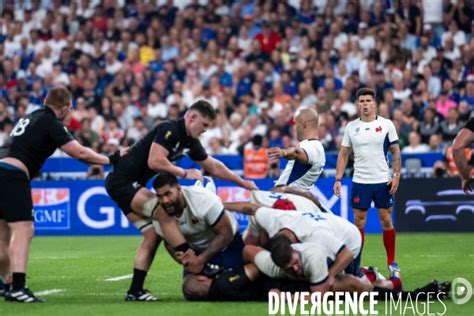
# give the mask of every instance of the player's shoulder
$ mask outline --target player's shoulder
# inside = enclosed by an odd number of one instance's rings
[[[156,130],[178,130],[178,125],[176,121],[166,120],[162,122],[161,122],[156,125]]]
[[[376,119],[378,123],[385,124],[383,125],[389,126],[393,125],[393,122],[389,119],[379,116],[377,116],[377,119]]]
[[[220,200],[216,194],[205,188],[197,186],[182,186],[181,188],[187,204],[192,211],[196,215],[205,215],[209,207],[213,206],[216,202]]]
[[[361,122],[360,118],[357,118],[353,120],[349,122],[348,122],[345,128],[346,129],[350,129],[348,130],[356,128],[362,124],[362,120]]]

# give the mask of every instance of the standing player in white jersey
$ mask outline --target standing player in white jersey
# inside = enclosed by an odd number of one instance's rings
[[[334,186],[334,192],[336,196],[340,196],[341,180],[348,161],[350,151],[354,151],[354,172],[351,196],[351,203],[354,213],[354,223],[359,228],[364,242],[364,229],[367,217],[367,211],[373,201],[378,211],[383,230],[383,239],[387,257],[387,264],[392,276],[397,276],[400,270],[395,260],[395,232],[392,221],[392,214],[393,196],[399,187],[401,164],[399,142],[395,127],[391,121],[377,115],[375,96],[375,92],[368,88],[362,88],[357,91],[356,97],[361,117],[349,123],[345,128],[341,149],[337,160],[336,173],[336,180]],[[388,150],[392,152],[392,160],[393,176],[391,178],[387,156]]]
[[[326,163],[324,149],[318,137],[318,133],[319,121],[318,114],[314,109],[308,108],[304,108],[297,111],[294,119],[296,136],[299,143],[298,147],[293,147],[286,149],[282,149],[278,147],[273,147],[267,150],[272,162],[278,162],[280,157],[282,157],[289,160],[282,174],[276,182],[275,186],[277,191],[281,191],[279,187],[289,186],[300,188],[306,190],[310,190],[321,174]]]

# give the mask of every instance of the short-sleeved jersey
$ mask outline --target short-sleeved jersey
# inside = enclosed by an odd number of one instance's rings
[[[468,129],[472,132],[474,132],[474,117],[472,118],[470,118],[466,123],[464,127],[464,128]]]
[[[232,228],[234,235],[239,229],[238,224],[233,214],[225,210],[220,198],[205,188],[193,186],[186,187],[182,186],[181,188],[186,202],[186,206],[182,214],[178,219],[178,223],[180,230],[188,243],[195,249],[201,251],[205,250],[209,245],[215,236],[213,228],[223,216],[227,216]],[[158,221],[153,221],[154,227],[158,235],[163,236],[162,230]]]
[[[327,248],[330,253],[338,252],[343,246],[347,246],[355,258],[359,255],[361,248],[361,238],[360,233],[354,224],[334,214],[290,211],[285,211],[262,207],[258,209],[255,215],[256,225],[267,232],[271,238],[282,229],[288,229],[292,231],[300,242],[304,243],[311,242],[316,243]]]
[[[300,278],[307,281],[314,286],[319,285],[325,282],[329,276],[329,264],[332,264],[335,260],[337,253],[328,252],[326,248],[314,243],[300,243],[298,244],[292,244],[291,247],[300,253],[303,266],[304,275]],[[295,279],[295,277],[285,272],[272,261],[270,252],[266,250],[261,250],[255,257],[254,262],[259,270],[264,274],[272,278]]]
[[[123,156],[114,168],[114,172],[116,173],[144,184],[157,173],[148,167],[148,159],[150,148],[153,143],[159,144],[169,151],[167,158],[171,161],[175,161],[187,153],[193,161],[204,161],[208,156],[198,139],[193,138],[187,134],[185,126],[184,119],[180,119],[177,121],[166,121],[161,123],[156,126],[147,134],[130,148],[127,155]]]
[[[355,258],[360,254],[362,243],[360,232],[354,224],[343,218],[334,214],[326,213],[315,214],[310,212],[298,213],[294,218],[282,218],[281,221],[283,228],[287,228],[293,232],[301,243],[311,242],[323,244],[331,251],[337,251],[344,245],[349,249]]]
[[[302,163],[297,160],[289,160],[284,170],[276,183],[276,186],[281,186],[288,185],[306,190],[310,190],[321,174],[326,162],[324,149],[320,141],[316,139],[307,139],[299,142],[299,148],[303,150],[307,154],[308,161],[306,164]]]
[[[262,206],[270,208],[277,200],[282,199],[287,199],[291,201],[295,206],[298,211],[318,213],[322,212],[317,205],[308,199],[304,197],[292,194],[284,193],[273,192],[269,191],[255,190],[251,192],[251,202]],[[249,216],[249,221],[247,229],[250,232],[255,235],[259,234],[261,228],[257,225],[254,216]]]
[[[353,120],[346,126],[343,137],[342,146],[352,148],[354,155],[354,171],[353,182],[360,183],[380,183],[387,182],[390,178],[387,153],[390,145],[395,144],[399,142],[395,127],[390,120],[377,116],[376,120],[369,122],[364,122],[360,119]]]
[[[53,154],[56,149],[73,140],[67,129],[62,122],[58,120],[54,112],[49,107],[45,106],[44,107],[27,115],[18,121],[4,145],[0,149],[0,158],[10,157],[19,159],[27,168],[31,179],[36,175],[47,158]]]

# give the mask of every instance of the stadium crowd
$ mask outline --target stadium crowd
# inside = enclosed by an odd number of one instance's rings
[[[295,109],[312,106],[320,115],[319,136],[327,153],[339,150],[345,125],[358,114],[354,102],[356,89],[366,86],[376,90],[380,115],[394,121],[403,153],[444,152],[471,114],[474,106],[474,11],[473,1],[419,0],[338,0],[295,0],[291,1],[213,0],[206,1],[52,0],[5,1],[0,22],[0,145],[18,120],[42,105],[48,89],[58,85],[67,86],[74,96],[73,110],[65,123],[79,142],[99,152],[110,154],[120,145],[128,146],[146,134],[151,127],[162,120],[178,118],[197,99],[207,99],[218,112],[217,121],[200,140],[210,154],[237,154],[258,135],[263,136],[259,141],[263,147],[279,146],[287,147],[296,142],[291,125]]]

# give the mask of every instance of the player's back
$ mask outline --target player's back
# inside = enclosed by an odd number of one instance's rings
[[[339,216],[330,213],[316,214],[309,212],[304,212],[295,217],[293,221],[285,224],[288,227],[293,230],[298,239],[302,242],[308,242],[317,241],[321,238],[322,232],[328,233],[344,243],[356,257],[359,254],[361,245],[361,237],[357,227],[345,219]]]
[[[268,191],[259,190],[251,191],[251,196],[250,198],[252,203],[255,203],[264,207],[272,207],[277,200],[283,199],[287,199],[293,203],[297,210],[301,210],[310,211],[316,213],[322,212],[320,208],[310,200],[305,197],[293,194]]]
[[[323,171],[326,161],[324,148],[319,140],[315,139],[307,139],[299,142],[299,147],[304,150],[307,156],[308,160],[306,164],[296,160],[289,160],[284,170],[276,183],[276,186],[290,186],[306,190],[310,190],[317,180]]]
[[[116,166],[114,166],[114,172],[130,178],[139,179],[145,182],[150,178],[156,173],[148,167],[148,161],[150,148],[153,142],[158,129],[159,125],[156,125],[153,129],[148,132],[144,137],[139,140],[129,148],[128,153],[122,157]]]
[[[58,120],[54,112],[49,107],[46,106],[29,114],[18,121],[4,145],[0,149],[0,158],[10,157],[15,158],[23,162],[29,170],[30,177],[34,177],[48,157],[52,155],[55,150],[73,139],[62,122]]]

